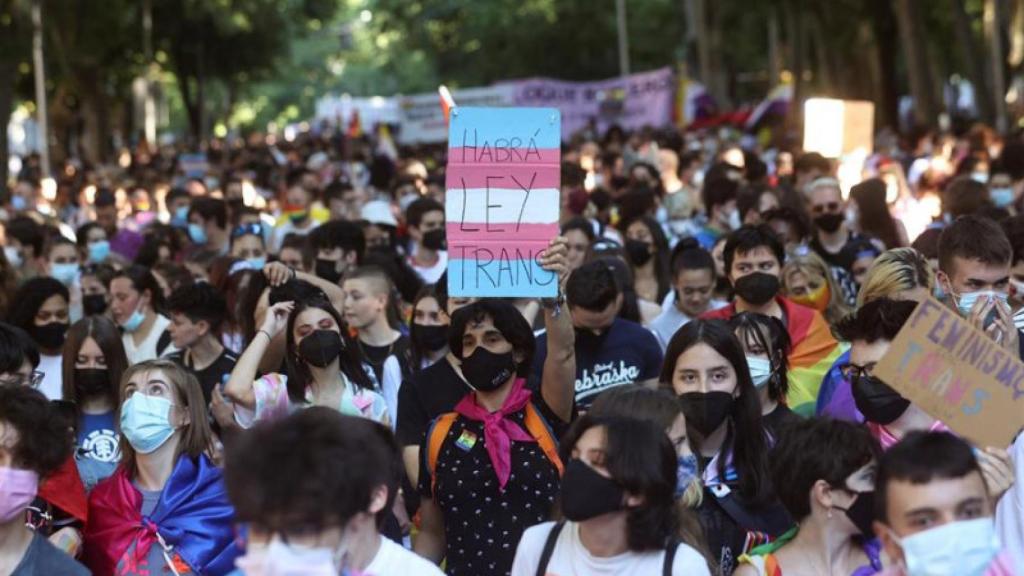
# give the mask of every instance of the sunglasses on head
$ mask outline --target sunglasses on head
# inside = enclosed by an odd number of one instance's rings
[[[231,238],[237,238],[246,235],[250,235],[263,236],[263,225],[256,223],[249,223],[251,224],[246,224],[236,227],[232,233]]]

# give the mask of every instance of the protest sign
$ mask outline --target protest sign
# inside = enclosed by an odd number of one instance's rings
[[[553,297],[557,295],[557,275],[540,268],[538,259],[558,230],[560,202],[560,115],[558,110],[547,108],[468,108],[460,105],[451,112],[446,180],[446,233],[449,259],[448,274],[449,295],[455,296],[508,297]]]
[[[805,152],[816,152],[828,158],[837,158],[856,153],[866,157],[872,153],[874,140],[874,103],[867,101],[860,101],[819,98],[809,98],[804,105],[804,132],[803,147]]]
[[[400,129],[397,139],[403,144],[436,143],[444,142],[448,134],[448,124],[439,101],[437,91],[428,93],[401,97],[398,101],[398,111],[400,119]],[[513,104],[511,86],[494,86],[490,87],[472,88],[452,91],[453,98],[460,106],[477,107],[492,107],[509,106]]]
[[[1019,360],[1017,350],[1009,351],[972,326],[955,312],[934,299],[930,298],[919,304],[872,373],[926,412],[981,447],[1007,447],[1024,424],[1024,364]]]

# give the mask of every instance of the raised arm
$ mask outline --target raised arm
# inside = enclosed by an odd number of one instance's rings
[[[544,316],[547,335],[547,354],[543,368],[541,384],[541,393],[545,402],[565,423],[571,420],[574,402],[576,366],[574,346],[575,342],[574,330],[563,297],[565,285],[569,274],[567,260],[567,246],[565,237],[555,237],[540,259],[540,263],[543,268],[557,274],[559,283],[558,298],[552,302],[545,302]]]
[[[224,389],[224,395],[233,402],[248,409],[255,409],[256,400],[253,388],[261,359],[266,352],[271,340],[286,327],[288,317],[294,307],[294,302],[287,301],[278,303],[270,307],[260,328],[254,336],[252,341],[238,360]]]

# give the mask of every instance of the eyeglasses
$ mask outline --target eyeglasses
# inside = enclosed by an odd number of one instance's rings
[[[33,370],[30,375],[27,376],[18,374],[0,379],[0,385],[7,386],[28,386],[36,389],[40,384],[45,376],[44,372],[36,370]]]
[[[231,235],[232,238],[237,238],[246,235],[254,235],[263,237],[263,225],[256,223],[247,224],[241,225],[235,228]]]
[[[839,369],[845,379],[851,383],[863,377],[871,377],[875,366],[874,362],[866,366],[859,366],[847,363],[848,364],[841,365]]]

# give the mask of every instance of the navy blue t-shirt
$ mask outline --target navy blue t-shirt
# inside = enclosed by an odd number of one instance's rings
[[[660,374],[663,358],[662,350],[656,338],[651,332],[635,322],[616,318],[611,327],[600,335],[584,330],[577,330],[575,347],[576,363],[575,402],[579,409],[586,410],[599,394],[611,388],[657,378]],[[530,383],[540,383],[547,350],[547,333],[538,336]]]

